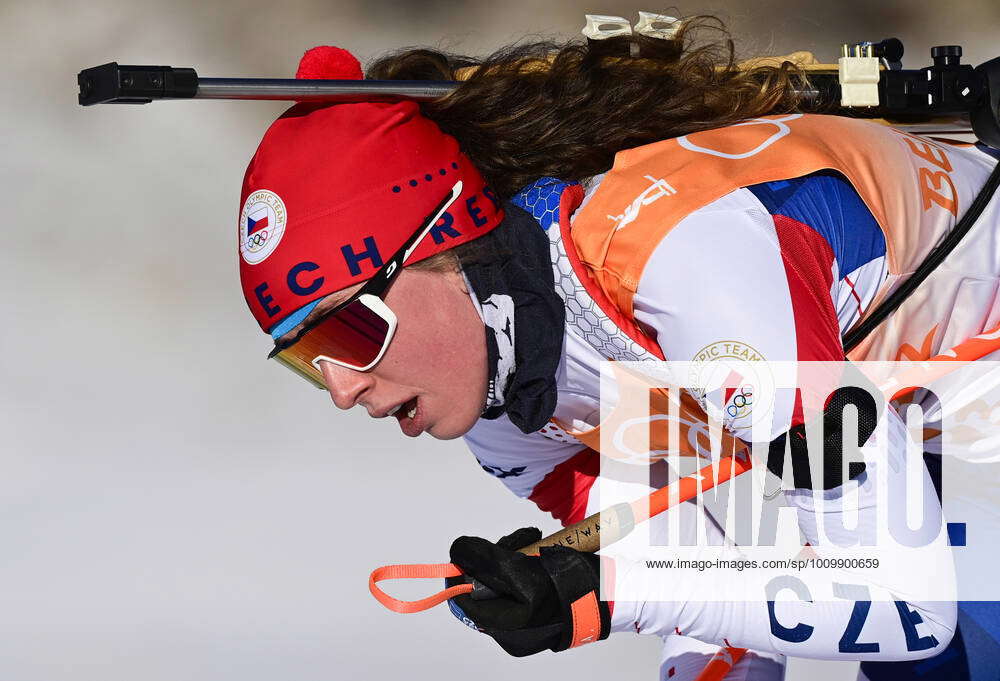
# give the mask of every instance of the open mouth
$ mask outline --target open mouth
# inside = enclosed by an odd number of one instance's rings
[[[403,433],[411,437],[417,437],[423,430],[423,421],[419,399],[415,396],[399,405],[387,414],[396,417]]]
[[[397,416],[397,418],[407,417],[411,419],[415,417],[417,410],[417,398],[415,397],[407,401],[398,405],[386,413],[386,416]]]

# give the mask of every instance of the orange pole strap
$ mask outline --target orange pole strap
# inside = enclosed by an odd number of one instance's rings
[[[699,490],[704,491],[729,480],[733,476],[748,471],[752,465],[748,456],[723,457],[717,464],[708,464],[694,474],[680,479],[632,503],[635,525],[666,510],[672,505],[674,490],[678,490],[678,503],[692,499]],[[423,611],[455,596],[471,592],[472,584],[456,585],[425,598],[415,601],[405,601],[390,596],[377,586],[378,582],[389,579],[436,578],[462,576],[461,570],[453,564],[433,564],[429,565],[395,565],[380,567],[373,571],[369,579],[369,590],[378,601],[389,610],[405,614]],[[712,470],[717,466],[718,472]]]
[[[428,597],[414,601],[405,601],[391,597],[377,586],[378,582],[389,579],[440,578],[456,577],[464,574],[457,566],[450,564],[402,565],[385,566],[378,568],[371,573],[369,580],[369,590],[376,599],[389,610],[399,613],[408,614],[426,610],[456,596],[469,593],[473,588],[473,584],[461,584],[450,587]]]

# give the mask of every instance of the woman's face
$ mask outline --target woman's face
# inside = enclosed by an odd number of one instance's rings
[[[465,434],[477,420],[484,406],[487,384],[487,363],[484,325],[471,300],[460,273],[404,268],[385,296],[385,302],[397,317],[398,325],[386,353],[373,369],[362,372],[321,361],[323,376],[334,403],[343,410],[362,405],[373,418],[395,417],[403,433],[414,438],[425,431],[437,439],[451,439]],[[318,313],[341,302],[358,289],[358,285],[329,296],[317,308]]]

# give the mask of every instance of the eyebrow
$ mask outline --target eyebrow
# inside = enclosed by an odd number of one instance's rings
[[[343,294],[338,291],[321,298],[319,304],[297,325],[277,339],[278,342],[287,337],[292,337],[297,333],[299,329],[310,324],[333,308],[350,298],[352,294]]]
[[[331,309],[335,307],[348,298],[350,296],[339,296],[335,293],[322,298],[314,309],[303,319],[302,324],[307,324],[322,316]]]

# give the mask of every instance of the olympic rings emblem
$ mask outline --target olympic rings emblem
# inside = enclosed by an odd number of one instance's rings
[[[738,418],[749,413],[752,408],[753,402],[753,387],[749,385],[741,387],[739,392],[731,399],[732,403],[726,407],[726,412],[729,417],[734,418]]]
[[[266,243],[268,235],[268,231],[265,229],[247,237],[246,244],[247,249],[252,251],[261,248]]]

